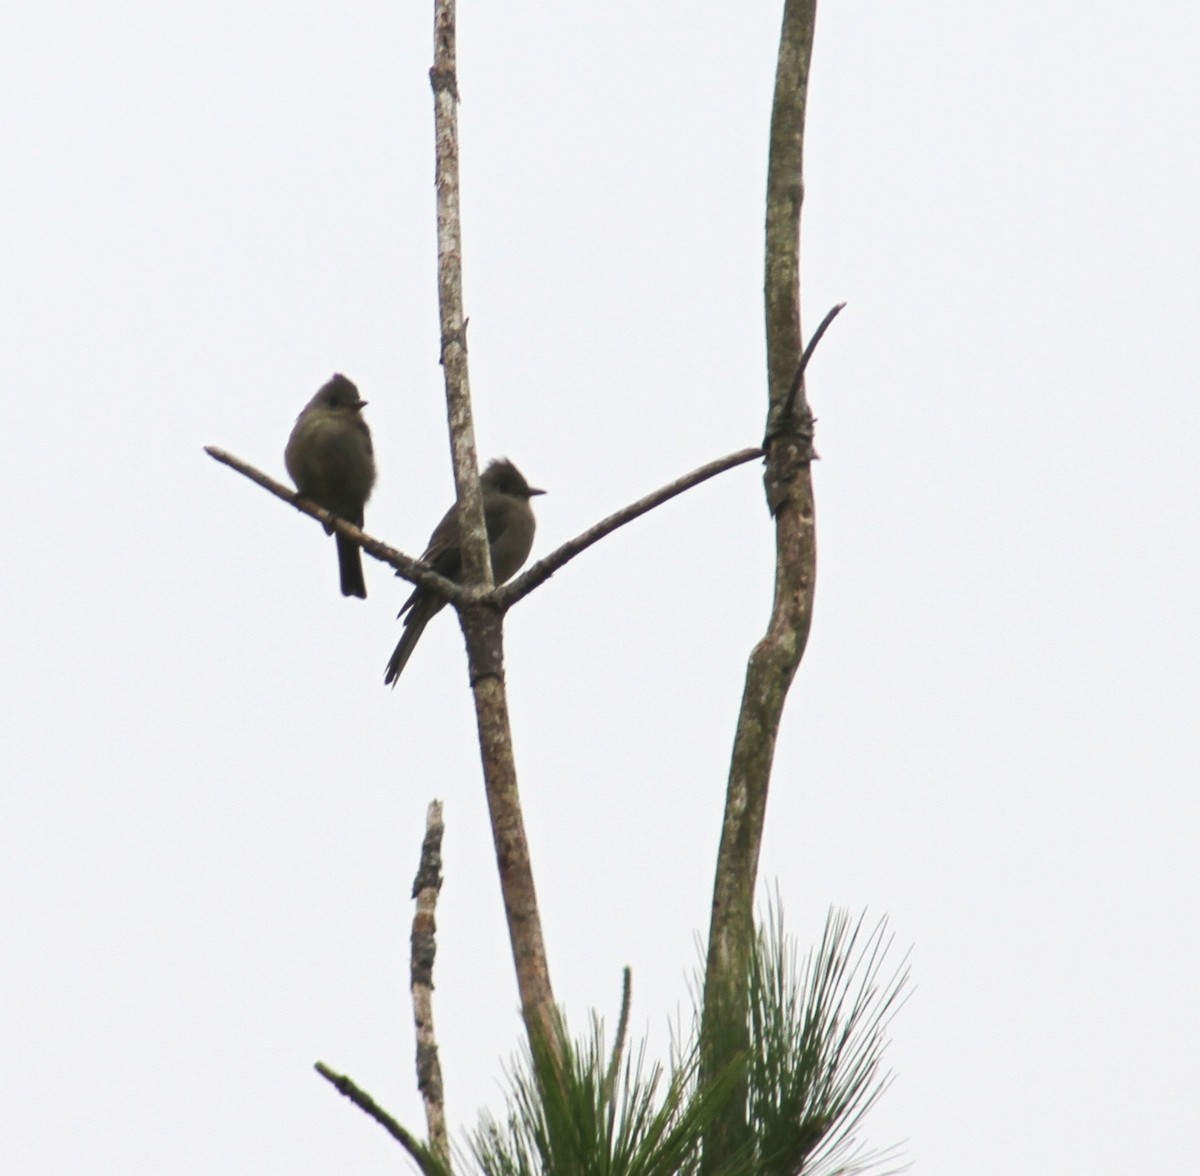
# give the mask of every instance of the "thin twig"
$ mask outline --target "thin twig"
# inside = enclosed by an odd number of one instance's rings
[[[444,830],[441,802],[433,801],[428,805],[426,831],[422,844],[419,865],[413,886],[413,896],[416,902],[411,934],[410,980],[416,1038],[416,1066],[418,1086],[424,1103],[430,1149],[448,1168],[451,1161],[446,1124],[443,1081],[434,1026],[432,1000],[433,986],[433,969],[436,953],[436,905],[442,883],[441,862],[441,847]]]
[[[342,1094],[387,1130],[390,1135],[399,1142],[424,1171],[428,1170],[428,1150],[409,1132],[377,1104],[371,1096],[361,1089],[347,1076],[338,1074],[321,1062],[316,1062],[314,1069]]]
[[[739,451],[705,465],[640,499],[604,519],[536,563],[513,581],[497,590],[497,598],[502,608],[507,608],[527,595],[543,583],[571,559],[612,532],[678,495],[721,473],[762,456],[763,452],[759,447]]]
[[[800,388],[809,362],[822,337],[835,318],[846,306],[846,302],[839,302],[829,310],[817,328],[805,349],[787,393],[779,417],[782,427],[790,423],[794,409],[796,397]],[[763,445],[771,440],[769,436]]]
[[[367,554],[392,567],[398,576],[410,582],[432,588],[457,605],[475,599],[475,591],[442,577],[427,565],[374,538],[352,524],[324,509],[235,456],[217,447],[205,446],[205,452],[217,461],[233,469],[300,511],[359,544]]]

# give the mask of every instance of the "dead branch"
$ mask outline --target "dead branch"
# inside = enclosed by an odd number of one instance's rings
[[[556,1015],[528,845],[519,798],[503,666],[502,610],[478,603],[458,608],[466,644],[490,819],[524,1022],[531,1039],[540,1037],[556,1050]],[[430,73],[434,102],[437,210],[438,284],[442,363],[462,542],[464,581],[483,589],[492,589],[492,575],[479,481],[470,397],[462,287],[462,242],[459,193],[455,0],[434,0],[434,63]]]
[[[449,1168],[450,1158],[445,1113],[443,1081],[434,1025],[432,1001],[433,986],[433,967],[436,955],[436,905],[442,883],[441,866],[441,846],[444,829],[441,802],[433,801],[428,805],[426,831],[422,844],[418,870],[414,880],[413,893],[416,904],[411,933],[410,981],[416,1039],[416,1067],[418,1086],[424,1103],[430,1150]]]
[[[706,464],[612,514],[557,549],[496,592],[501,607],[509,607],[537,588],[574,557],[617,529],[690,489],[719,474],[763,455],[761,448],[742,450]]]
[[[205,446],[205,452],[217,461],[228,466],[333,531],[344,535],[360,544],[366,553],[392,567],[399,576],[415,584],[421,584],[439,592],[457,605],[473,598],[470,590],[443,577],[421,562],[377,540],[359,528],[324,509],[235,456],[217,447]]]

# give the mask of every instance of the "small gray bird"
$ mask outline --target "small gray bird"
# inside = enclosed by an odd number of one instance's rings
[[[299,493],[340,518],[361,528],[364,521],[364,508],[377,478],[371,436],[361,411],[365,405],[354,383],[337,373],[315,394],[299,415],[285,448],[285,465]],[[336,540],[342,595],[363,598],[367,597],[359,546],[338,534]]]
[[[511,578],[524,564],[531,550],[536,525],[529,499],[545,491],[530,487],[521,473],[509,460],[503,459],[490,462],[480,479],[486,527],[494,582],[499,585]],[[387,666],[384,683],[394,685],[428,623],[447,603],[443,597],[425,587],[417,586],[403,606],[399,615],[404,617],[404,631]],[[450,508],[436,528],[421,559],[443,576],[458,582],[462,572],[457,509],[456,505]]]

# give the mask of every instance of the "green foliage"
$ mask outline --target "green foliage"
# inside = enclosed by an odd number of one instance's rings
[[[470,1147],[480,1170],[488,1176],[686,1176],[698,1170],[699,1142],[707,1126],[728,1107],[730,1082],[714,1082],[701,1089],[696,1081],[695,1054],[673,1066],[668,1077],[660,1064],[646,1065],[643,1045],[621,1065],[624,1042],[618,1039],[610,1060],[606,1055],[603,1026],[594,1016],[590,1033],[574,1044],[562,1033],[562,1054],[557,1056],[542,1044],[527,1052],[510,1073],[513,1085],[507,1121],[503,1124],[486,1115]],[[751,1169],[746,1161],[727,1164],[722,1176],[749,1176]]]
[[[894,1159],[892,1152],[864,1152],[856,1136],[863,1117],[890,1083],[890,1075],[879,1075],[887,1026],[900,1004],[910,975],[904,961],[886,977],[882,969],[892,942],[882,921],[865,933],[861,916],[853,925],[845,912],[830,911],[820,945],[798,963],[795,943],[784,934],[781,904],[776,899],[758,931],[750,969],[750,1005],[751,1053],[747,1069],[748,1121],[760,1176],[850,1176]]]
[[[628,1020],[628,977],[620,1028],[610,1057],[601,1022],[593,1016],[590,1032],[574,1043],[563,1029],[561,1054],[540,1045],[526,1051],[510,1071],[512,1089],[505,1121],[486,1115],[471,1141],[470,1151],[482,1176],[693,1176],[700,1171],[701,1142],[717,1123],[741,1110],[733,1101],[746,1089],[747,1142],[743,1153],[704,1169],[724,1176],[850,1176],[894,1159],[890,1152],[865,1153],[856,1136],[863,1116],[887,1087],[890,1077],[879,1075],[887,1025],[901,1002],[909,978],[904,962],[886,977],[882,970],[892,942],[882,921],[870,932],[841,912],[830,912],[820,945],[799,962],[795,943],[784,935],[781,907],[776,900],[756,936],[749,977],[750,1055],[733,1071],[700,1081],[698,1039],[675,1048],[669,1067],[646,1063],[644,1045],[625,1058],[625,1030]]]

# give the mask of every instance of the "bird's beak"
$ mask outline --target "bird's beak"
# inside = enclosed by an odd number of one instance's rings
[[[352,406],[354,410],[359,411],[366,407],[369,402],[360,399]]]
[[[545,490],[536,488],[528,488],[528,493],[529,497],[546,494]]]

